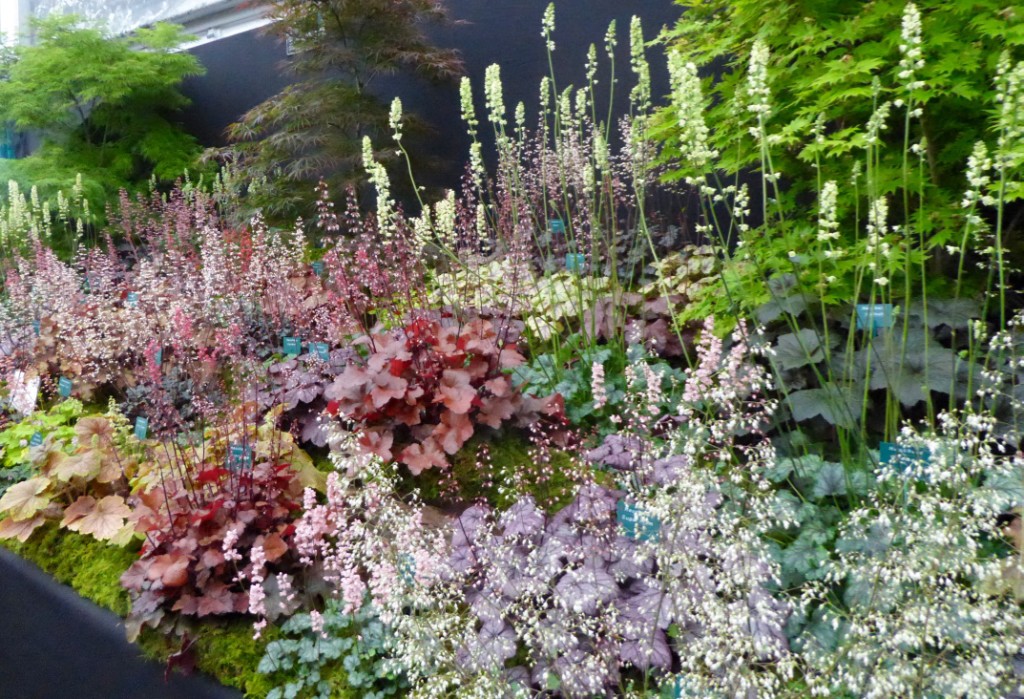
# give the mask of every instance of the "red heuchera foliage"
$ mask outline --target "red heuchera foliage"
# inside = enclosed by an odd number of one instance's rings
[[[145,625],[158,626],[167,611],[197,616],[248,612],[250,595],[239,581],[250,579],[250,552],[254,546],[263,546],[267,563],[279,570],[288,569],[294,563],[290,545],[294,528],[291,522],[301,505],[302,488],[289,464],[260,463],[238,474],[222,467],[210,467],[197,473],[190,487],[175,487],[169,480],[137,496],[136,515],[139,531],[147,535],[139,559],[121,576],[121,584],[128,589],[134,605],[126,623],[131,638]]]
[[[472,436],[479,423],[495,429],[513,418],[522,426],[533,422],[541,415],[561,415],[562,407],[560,395],[542,399],[520,393],[503,372],[525,362],[513,344],[504,344],[490,321],[478,318],[460,325],[419,318],[396,334],[370,334],[355,341],[370,346],[370,354],[364,365],[353,364],[325,390],[329,413],[340,414],[361,426],[361,444],[367,449],[385,459],[397,458],[416,475],[429,468],[447,468],[447,455],[455,454]]]

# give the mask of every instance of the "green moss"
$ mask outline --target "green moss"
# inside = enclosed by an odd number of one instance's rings
[[[252,619],[235,619],[229,621],[203,625],[196,640],[196,649],[199,669],[226,684],[242,690],[247,697],[265,697],[274,686],[266,676],[257,672],[257,667],[265,652],[266,644],[283,636],[277,627],[268,626],[259,639],[254,640]]]
[[[542,508],[550,512],[556,511],[570,502],[582,474],[568,453],[552,449],[550,464],[546,467],[536,463],[531,454],[531,443],[519,432],[503,431],[489,435],[476,433],[452,459],[451,472],[443,474],[435,470],[426,471],[408,482],[409,487],[419,487],[423,498],[429,502],[442,500],[441,477],[448,476],[454,478],[459,488],[459,500],[468,501],[482,497],[500,509],[508,508],[521,493],[531,494]],[[489,451],[492,468],[490,475],[478,466],[482,447],[485,443]]]
[[[106,544],[91,537],[60,529],[56,523],[48,523],[35,532],[26,543],[4,541],[0,542],[18,555],[32,562],[60,582],[69,586],[85,598],[122,616],[126,616],[130,609],[129,593],[120,586],[120,577],[137,558],[136,550]]]
[[[265,629],[260,639],[254,639],[252,619],[230,618],[205,618],[200,623],[192,624],[188,635],[195,641],[192,649],[195,655],[197,669],[225,685],[241,690],[247,698],[258,699],[264,698],[275,685],[267,677],[257,672],[257,667],[269,642],[283,637],[278,627],[270,626]],[[146,657],[163,662],[172,654],[180,650],[180,641],[176,635],[145,627],[136,642]]]

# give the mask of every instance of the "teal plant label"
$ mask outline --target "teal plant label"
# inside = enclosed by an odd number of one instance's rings
[[[40,336],[41,332],[41,324],[40,320],[36,319],[37,320],[33,320],[33,328],[35,336]]]
[[[311,263],[311,267],[314,274],[319,277],[323,277],[326,271],[324,262],[319,260]]]
[[[302,353],[302,343],[301,338],[292,336],[286,336],[283,340],[284,355],[296,356]]]
[[[126,302],[129,307],[137,307],[139,299],[139,294],[136,292],[129,292],[126,298]]]
[[[548,229],[551,233],[556,234],[565,234],[566,230],[565,224],[563,220],[559,219],[552,219],[548,221]]]
[[[328,362],[330,361],[330,348],[328,344],[324,342],[311,343],[317,356],[321,361]]]
[[[153,361],[156,366],[162,366],[162,349],[158,349],[154,355]]]
[[[619,500],[616,505],[616,513],[617,519],[626,537],[643,542],[651,542],[657,538],[661,524],[659,520],[643,510],[634,503],[628,503],[624,500]]]
[[[585,255],[581,253],[567,253],[565,259],[565,267],[567,271],[574,272],[578,274],[582,273],[585,267]]]
[[[916,466],[927,463],[931,457],[930,450],[924,446],[916,446],[886,442],[880,442],[880,464],[889,466],[899,473],[905,473]]]
[[[62,398],[66,398],[70,397],[72,391],[73,383],[69,377],[61,377],[58,382],[58,388],[59,394]]]
[[[149,419],[145,417],[140,416],[135,419],[134,431],[135,437],[140,440],[146,440],[148,433]]]
[[[397,566],[400,579],[406,586],[413,586],[415,583],[415,560],[411,554],[407,553],[401,553],[398,557]]]
[[[891,328],[893,324],[893,304],[885,304],[877,303],[875,304],[857,304],[855,308],[856,314],[856,325],[857,329],[864,330],[878,334],[879,330]]]
[[[29,442],[30,447],[37,447],[42,445],[44,440],[42,434],[37,431],[32,436]]]
[[[239,472],[252,466],[252,452],[251,447],[241,444],[231,444],[229,447],[228,462],[228,468],[232,471]]]

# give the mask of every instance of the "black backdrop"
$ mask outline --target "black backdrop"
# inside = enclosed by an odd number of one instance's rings
[[[483,132],[489,128],[483,118],[483,78],[487,65],[500,63],[509,118],[519,101],[525,102],[529,124],[535,123],[539,82],[548,72],[547,56],[540,32],[541,18],[549,0],[448,0],[451,16],[462,24],[432,31],[438,45],[460,50],[469,76],[472,80]],[[275,37],[255,30],[208,44],[192,50],[208,70],[206,76],[189,80],[184,90],[194,103],[184,115],[185,124],[207,146],[224,145],[224,128],[247,110],[288,85],[285,48]],[[556,4],[556,50],[553,55],[559,88],[583,84],[585,56],[591,42],[597,45],[601,62],[599,99],[606,99],[608,84],[607,64],[603,44],[609,22],[616,19],[618,34],[616,72],[618,77],[615,103],[620,110],[626,106],[632,77],[629,68],[629,24],[632,14],[641,17],[646,38],[654,38],[663,26],[672,24],[681,14],[683,8],[669,0],[563,0]],[[465,160],[469,142],[461,119],[457,86],[432,87],[400,76],[380,80],[373,88],[386,101],[399,94],[407,111],[415,111],[433,127],[430,155],[448,160],[446,179],[458,175]],[[667,75],[661,50],[648,49],[656,98],[667,91]]]

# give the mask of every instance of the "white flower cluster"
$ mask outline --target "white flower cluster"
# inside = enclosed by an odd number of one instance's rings
[[[676,112],[680,131],[678,139],[681,158],[686,165],[698,173],[703,173],[707,167],[719,154],[708,145],[709,130],[704,118],[704,101],[696,65],[691,62],[685,62],[679,51],[670,51],[668,61],[669,73],[672,90],[672,104]]]
[[[839,691],[870,699],[919,696],[1004,697],[1011,686],[1013,657],[1020,651],[1024,622],[1017,600],[1003,591],[1021,576],[1018,557],[998,558],[984,552],[987,542],[1005,539],[999,519],[1017,499],[1004,485],[1020,482],[1022,457],[1001,454],[988,436],[996,425],[990,415],[945,413],[938,417],[939,432],[918,434],[907,427],[898,443],[910,462],[898,468],[895,458],[875,471],[879,484],[862,506],[854,510],[840,527],[838,549],[821,586],[812,586],[806,594],[825,601],[824,585],[844,586],[844,604],[825,603],[825,618],[838,632],[835,648],[812,642],[806,650],[809,678],[814,696],[833,696]]]
[[[918,90],[925,87],[925,82],[916,79],[916,72],[924,67],[922,47],[922,32],[921,15],[916,5],[912,1],[905,8],[902,20],[899,69],[898,76],[908,91]]]

